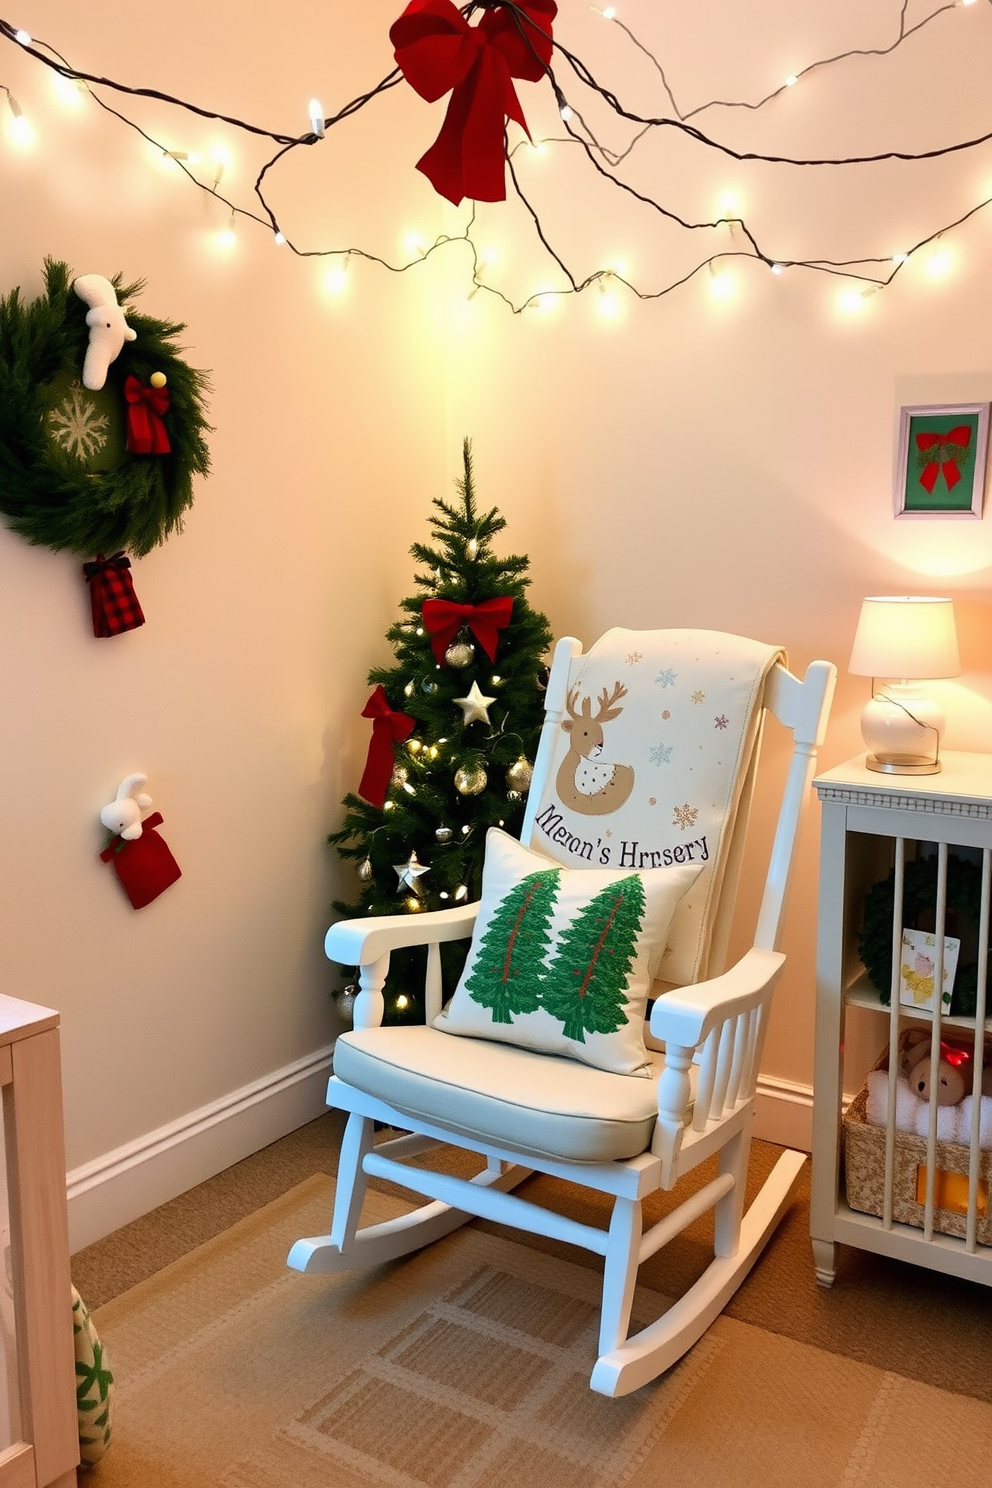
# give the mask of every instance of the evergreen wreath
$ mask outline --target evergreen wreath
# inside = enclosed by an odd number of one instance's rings
[[[67,263],[45,258],[45,295],[25,304],[17,288],[0,301],[0,510],[13,530],[32,543],[85,555],[128,549],[135,557],[144,555],[182,527],[182,515],[192,502],[192,476],[210,470],[202,398],[209,386],[206,374],[185,364],[173,340],[186,327],[135,312],[130,303],[143,290],[144,280],[124,285],[121,273],[111,281],[137,339],[126,343],[109,370],[107,384],[124,403],[124,383],[129,374],[146,383],[154,372],[165,373],[169,394],[169,453],[152,457],[125,452],[114,470],[93,471],[51,437],[48,425],[52,380],[65,371],[81,370],[88,344],[87,307],[72,290],[72,275]]]
[[[962,938],[961,955],[955,977],[951,1006],[952,1016],[973,1016],[976,1008],[978,961],[974,952],[968,957],[966,938],[977,940],[981,909],[981,867],[948,852],[946,898],[947,924],[944,932]],[[895,872],[893,867],[886,878],[874,883],[864,897],[863,926],[858,943],[859,955],[883,1003],[890,1002],[892,970],[892,928]],[[931,920],[936,902],[938,863],[935,855],[907,861],[904,866],[903,925],[909,928],[921,928],[919,920],[929,912]],[[990,974],[992,970],[992,955],[990,951]]]

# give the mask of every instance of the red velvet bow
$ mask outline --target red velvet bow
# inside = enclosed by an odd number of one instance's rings
[[[438,664],[443,663],[446,649],[463,625],[467,625],[482,646],[490,660],[494,660],[498,641],[498,631],[507,627],[512,615],[513,599],[509,595],[492,599],[476,606],[439,599],[428,599],[423,602],[422,615],[425,628],[432,638],[432,649]]]
[[[414,89],[427,101],[434,102],[452,90],[441,134],[417,164],[439,193],[457,206],[464,197],[484,201],[505,200],[505,118],[513,118],[530,135],[512,79],[539,81],[544,75],[552,55],[551,25],[557,10],[556,0],[530,0],[486,9],[479,24],[471,28],[451,0],[413,0],[389,30],[397,63]]]
[[[373,730],[364,772],[358,788],[359,794],[372,805],[381,808],[385,802],[394,764],[393,744],[408,738],[415,726],[415,718],[391,709],[383,687],[378,685],[362,711],[362,717],[374,719]]]
[[[937,446],[935,453],[937,457],[926,462],[919,478],[928,493],[932,493],[939,473],[943,471],[948,491],[952,490],[961,478],[958,462],[963,456],[970,442],[970,425],[960,425],[944,433],[934,432],[918,432],[915,437],[919,451],[923,454]],[[956,447],[954,452],[941,459],[946,446]]]
[[[158,388],[144,386],[137,377],[130,375],[125,380],[124,393],[127,404],[127,450],[137,454],[169,454],[171,447],[162,417],[168,410],[170,402],[169,390],[165,386]]]

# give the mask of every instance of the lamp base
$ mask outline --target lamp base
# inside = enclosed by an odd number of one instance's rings
[[[870,770],[881,773],[919,776],[935,774],[941,772],[942,766],[940,759],[923,759],[916,757],[909,759],[897,757],[880,759],[876,756],[869,754],[865,760],[865,767]]]
[[[901,681],[887,684],[885,691],[878,691],[865,706],[862,715],[862,735],[869,752],[865,762],[868,769],[885,774],[928,775],[940,773],[939,746],[945,725],[943,713],[918,683]]]

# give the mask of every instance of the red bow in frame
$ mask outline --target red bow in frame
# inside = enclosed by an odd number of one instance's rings
[[[446,649],[463,625],[467,625],[481,645],[492,662],[495,658],[499,630],[506,628],[512,616],[513,598],[504,595],[477,605],[462,604],[442,599],[428,599],[423,602],[422,615],[425,628],[432,638],[431,643],[435,658],[439,664],[443,663]]]
[[[558,9],[555,0],[532,0],[486,8],[479,25],[471,28],[451,0],[413,0],[389,30],[396,61],[410,84],[426,101],[433,102],[452,91],[441,133],[417,165],[439,193],[457,206],[464,197],[484,201],[505,201],[505,119],[510,117],[530,135],[512,79],[538,81],[544,76],[552,54],[551,26]]]
[[[168,410],[170,402],[168,387],[145,387],[136,376],[128,375],[125,381],[124,392],[127,405],[127,450],[137,454],[169,454],[171,447],[162,417]]]
[[[378,685],[362,711],[362,717],[373,719],[373,731],[364,772],[357,792],[373,806],[381,808],[385,802],[394,764],[393,744],[409,737],[415,726],[415,718],[391,709],[383,687]]]
[[[920,457],[930,456],[924,461],[919,481],[931,495],[939,475],[942,470],[949,492],[961,480],[961,474],[958,465],[966,453],[970,440],[971,428],[967,425],[960,425],[946,432],[919,432],[915,437]]]

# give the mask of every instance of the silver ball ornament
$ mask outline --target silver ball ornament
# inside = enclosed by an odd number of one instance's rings
[[[444,660],[448,666],[455,669],[462,669],[470,665],[474,659],[475,651],[474,645],[469,642],[456,640],[446,648]]]
[[[482,793],[488,782],[487,772],[480,765],[472,768],[460,767],[456,772],[454,778],[455,787],[461,795],[472,796]]]
[[[360,881],[364,883],[371,882],[373,875],[373,867],[370,858],[366,857],[358,866],[358,876]]]
[[[452,838],[453,834],[452,828],[441,825],[435,831],[435,837],[438,842],[443,843],[447,842]]]
[[[533,774],[533,766],[524,756],[520,756],[508,769],[506,775],[506,783],[509,790],[522,793],[529,789]]]

